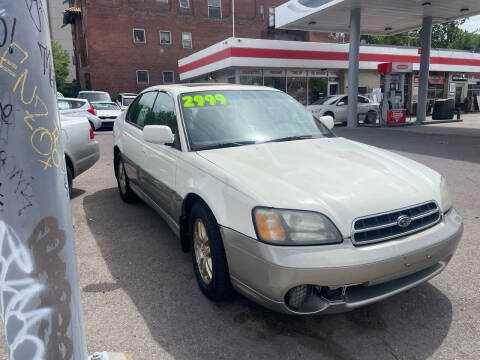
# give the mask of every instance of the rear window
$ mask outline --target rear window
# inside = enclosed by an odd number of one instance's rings
[[[93,103],[92,105],[95,110],[120,110],[120,109],[116,104],[112,103]]]
[[[72,100],[58,99],[57,101],[57,105],[59,110],[65,110],[76,109],[80,108],[85,105],[85,101]]]
[[[123,100],[123,105],[125,106],[129,106],[135,99],[135,97],[124,97]]]
[[[77,96],[80,98],[85,99],[91,102],[94,101],[111,101],[110,97],[107,93],[97,92],[93,92],[91,93],[81,93]]]

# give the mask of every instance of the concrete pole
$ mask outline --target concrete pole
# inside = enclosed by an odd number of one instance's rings
[[[348,128],[356,128],[358,124],[358,91],[359,63],[360,41],[360,32],[361,12],[361,8],[351,9],[350,28],[349,62],[349,73],[348,77],[349,81],[348,88]]]
[[[44,0],[28,0],[22,1],[0,0],[0,300],[5,334],[10,360],[41,359],[63,359],[86,360],[87,356],[82,317],[80,294],[67,178],[62,141],[62,132],[57,109],[55,75],[53,66],[47,8]]]
[[[430,57],[431,49],[432,27],[432,16],[427,16],[423,18],[421,42],[422,50],[420,68],[420,74],[418,95],[417,116],[416,123],[423,123],[426,119],[426,112],[427,104],[426,104],[428,92],[429,75]]]

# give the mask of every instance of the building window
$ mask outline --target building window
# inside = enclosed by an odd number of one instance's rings
[[[168,4],[168,0],[156,0],[156,3],[159,4]]]
[[[275,9],[274,7],[270,7],[269,10],[269,15],[268,26],[272,28],[276,27],[275,26]]]
[[[213,18],[221,18],[221,0],[208,0],[208,17]]]
[[[166,84],[173,84],[174,82],[174,72],[172,71],[163,71],[163,83]]]
[[[146,43],[146,37],[145,30],[143,29],[138,29],[134,28],[133,31],[133,39],[134,43]]]
[[[192,39],[192,34],[189,32],[183,32],[182,35],[182,44],[183,48],[191,49],[193,48]]]
[[[186,9],[190,8],[190,0],[179,0],[179,4],[180,8]]]
[[[260,5],[260,18],[263,22],[265,18],[265,10],[264,5]]]
[[[138,70],[136,71],[137,79],[137,83],[140,84],[149,84],[149,74],[148,70]]]
[[[160,31],[160,44],[166,45],[170,45],[172,43],[171,38],[171,32],[169,31]]]

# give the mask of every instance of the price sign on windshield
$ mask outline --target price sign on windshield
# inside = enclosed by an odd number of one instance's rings
[[[227,101],[225,96],[221,94],[204,94],[206,95],[182,96],[183,108],[187,108],[210,106],[226,105]]]

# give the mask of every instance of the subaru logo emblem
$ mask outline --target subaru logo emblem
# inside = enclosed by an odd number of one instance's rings
[[[397,222],[398,226],[402,228],[406,228],[407,227],[411,224],[412,220],[409,216],[405,215],[400,215],[402,216],[398,217]]]

